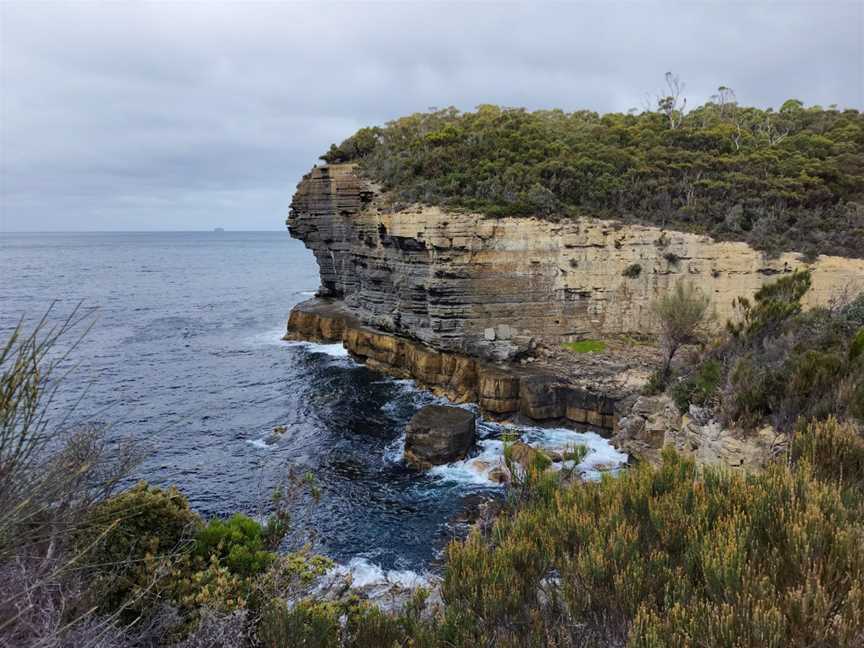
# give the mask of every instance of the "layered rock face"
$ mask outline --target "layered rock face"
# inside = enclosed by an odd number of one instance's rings
[[[575,362],[565,371],[551,362],[537,362],[529,365],[501,366],[459,353],[438,350],[414,339],[386,332],[364,325],[342,301],[317,298],[296,305],[290,315],[285,340],[308,340],[324,342],[341,342],[353,356],[372,368],[394,376],[414,379],[435,393],[458,403],[477,402],[486,413],[494,417],[511,418],[518,415],[534,420],[565,420],[612,431],[629,393],[648,376],[644,372],[628,383],[620,378],[629,370],[620,363],[608,362],[602,370]],[[587,380],[578,372],[581,365],[590,375]]]
[[[718,242],[703,236],[585,218],[554,221],[529,218],[491,218],[427,206],[394,206],[371,184],[358,176],[353,164],[320,166],[304,177],[295,194],[288,223],[291,234],[311,248],[320,266],[322,296],[340,299],[363,324],[415,339],[437,349],[493,359],[506,359],[530,349],[531,339],[556,342],[588,336],[599,337],[615,334],[649,334],[657,329],[650,305],[656,297],[682,279],[694,282],[712,301],[719,323],[733,316],[733,298],[750,295],[778,275],[807,267],[812,271],[813,287],[806,297],[807,306],[826,302],[843,290],[864,289],[864,260],[823,256],[808,265],[795,253],[772,259],[742,243]]]
[[[681,279],[690,281],[711,298],[718,325],[733,316],[733,299],[751,295],[767,282],[797,269],[810,268],[813,284],[804,305],[824,304],[846,291],[864,290],[864,260],[822,256],[808,265],[795,253],[772,259],[742,243],[717,242],[707,237],[592,219],[490,218],[428,206],[393,204],[378,188],[358,175],[353,164],[318,166],[299,183],[288,222],[290,233],[311,248],[321,269],[320,297],[297,305],[291,313],[286,338],[338,341],[368,366],[397,376],[408,377],[457,402],[475,401],[490,416],[583,424],[619,432],[618,439],[630,450],[650,457],[666,442],[702,455],[704,460],[742,465],[757,464],[777,445],[766,437],[763,450],[746,449],[726,433],[688,419],[673,421],[657,412],[631,409],[639,389],[655,364],[639,347],[626,345],[598,356],[570,354],[560,358],[561,342],[587,337],[650,336],[657,331],[650,304]]]

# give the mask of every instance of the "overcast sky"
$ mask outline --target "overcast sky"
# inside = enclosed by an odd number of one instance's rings
[[[732,87],[742,103],[777,107],[790,96],[812,103],[861,109],[864,102],[863,2],[619,2],[512,5],[500,3],[329,3],[247,2],[51,3],[0,1],[0,230],[281,229],[297,182],[326,148],[360,128],[433,106],[470,109],[480,104],[625,112],[660,91],[666,70],[676,71],[685,82],[690,105],[704,101],[721,83]]]

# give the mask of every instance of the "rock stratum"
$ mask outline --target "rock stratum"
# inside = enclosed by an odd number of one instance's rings
[[[339,342],[370,366],[398,376],[409,377],[458,402],[475,401],[491,415],[542,420],[560,419],[615,430],[620,419],[630,414],[636,392],[656,362],[651,349],[626,342],[630,337],[650,338],[658,328],[650,304],[679,280],[689,280],[711,299],[717,323],[734,316],[733,301],[737,296],[751,296],[765,283],[798,269],[810,269],[813,281],[804,306],[828,303],[843,293],[864,289],[864,260],[822,256],[809,263],[793,252],[772,259],[743,243],[715,241],[709,237],[639,225],[587,218],[552,220],[523,217],[495,218],[419,204],[399,204],[359,174],[354,164],[334,164],[314,168],[298,185],[288,221],[289,231],[312,251],[320,268],[321,285],[317,298],[297,305],[290,316],[286,338]],[[597,337],[611,342],[604,354],[561,354],[561,342]]]

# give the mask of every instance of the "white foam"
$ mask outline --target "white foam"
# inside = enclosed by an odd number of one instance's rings
[[[504,442],[496,439],[482,439],[477,443],[481,451],[475,456],[447,464],[432,467],[428,473],[445,481],[469,485],[477,485],[499,487],[503,487],[503,485],[490,479],[488,474],[495,468],[504,465]]]
[[[280,346],[286,344],[282,340],[282,338],[285,334],[285,329],[284,328],[276,328],[263,332],[254,335],[249,338],[249,342],[253,345],[257,346],[266,345],[276,345]]]
[[[385,461],[392,463],[401,463],[404,458],[404,453],[406,434],[403,432],[399,437],[385,447],[384,455]]]
[[[429,578],[409,570],[385,570],[362,557],[356,557],[351,559],[347,565],[337,565],[329,572],[334,575],[343,575],[350,574],[353,587],[363,588],[376,587],[388,588],[395,585],[406,588],[414,588],[428,585]]]
[[[274,445],[266,442],[270,437],[265,437],[267,438],[247,440],[246,442],[253,446],[257,448],[264,449],[271,449]]]
[[[306,349],[309,353],[325,354],[337,358],[347,358],[349,355],[347,350],[341,343],[329,344],[324,344],[305,341],[288,341],[282,343],[287,346],[300,347]]]
[[[545,450],[564,452],[580,445],[586,447],[587,453],[579,465],[569,461],[554,463],[552,469],[559,470],[563,468],[573,469],[585,479],[595,480],[600,478],[603,472],[615,471],[627,462],[628,454],[617,451],[603,436],[590,432],[579,432],[565,428],[548,428],[520,427],[481,421],[478,426],[480,453],[473,457],[431,468],[428,473],[445,481],[490,487],[501,487],[501,484],[490,479],[489,474],[497,467],[504,465],[504,442],[499,439],[482,437],[507,432],[518,436],[524,443]]]

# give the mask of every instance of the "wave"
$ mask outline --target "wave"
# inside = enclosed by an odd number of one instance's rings
[[[504,442],[497,439],[481,439],[478,443],[480,451],[477,455],[458,461],[433,467],[427,472],[432,476],[437,477],[444,481],[462,484],[503,488],[503,484],[494,481],[489,478],[490,472],[496,468],[504,465]]]
[[[338,358],[349,358],[348,350],[340,343],[330,344],[325,344],[303,341],[286,341],[282,343],[287,346],[303,348],[311,353],[321,354],[325,354],[331,357]]]
[[[359,556],[351,559],[347,564],[338,564],[330,570],[329,575],[334,576],[350,575],[352,579],[352,587],[370,589],[379,587],[383,589],[388,589],[394,586],[405,588],[414,588],[429,585],[429,577],[410,570],[386,570],[362,557]]]
[[[325,344],[306,341],[286,341],[282,339],[285,334],[285,328],[277,328],[256,334],[250,337],[247,341],[254,346],[273,346],[301,348],[306,350],[311,353],[325,354],[332,357],[339,358],[346,358],[349,356],[348,352],[341,343]]]
[[[494,469],[505,465],[504,456],[504,443],[499,437],[505,432],[517,437],[524,443],[542,450],[562,453],[577,446],[584,446],[587,451],[582,461],[575,465],[572,461],[555,462],[552,466],[553,470],[574,469],[583,479],[598,480],[604,472],[615,472],[626,464],[628,455],[615,449],[608,440],[593,432],[580,432],[565,428],[544,428],[503,424],[478,420],[479,453],[469,458],[431,468],[428,473],[445,481],[487,487],[503,487],[500,483],[490,479],[490,474]]]

